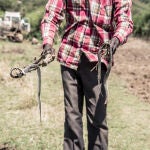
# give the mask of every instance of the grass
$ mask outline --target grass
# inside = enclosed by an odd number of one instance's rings
[[[61,78],[59,69],[59,65],[56,61],[50,64],[48,67],[42,68],[42,98],[41,96],[42,104],[42,122],[40,125],[36,99],[37,85],[37,79],[36,72],[30,73],[21,79],[16,80],[9,77],[10,68],[16,66],[23,66],[30,63],[34,56],[38,56],[41,51],[41,46],[32,46],[29,42],[25,42],[22,44],[12,43],[0,41],[0,111],[0,146],[6,144],[19,150],[62,150],[63,134],[64,111],[63,104],[63,92],[61,82]],[[109,150],[149,150],[150,145],[149,141],[150,129],[150,121],[149,105],[141,102],[126,89],[126,84],[112,73],[109,82],[110,96],[108,106],[109,141]],[[85,143],[87,143],[86,134],[87,136],[86,128],[84,128]],[[85,111],[84,112],[84,127],[86,126]]]
[[[120,78],[118,81],[118,77],[116,77],[112,76],[110,82],[110,99],[108,111],[108,119],[110,130],[110,150],[149,150],[150,145],[149,141],[150,129],[150,125],[149,127],[150,120],[149,105],[146,104],[139,101],[135,96],[131,95],[129,91],[126,88],[126,83],[120,82]]]

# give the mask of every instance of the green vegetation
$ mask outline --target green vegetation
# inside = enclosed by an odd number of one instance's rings
[[[13,2],[10,0],[0,0],[0,15],[1,17],[5,10],[6,11],[20,11],[22,13],[22,17],[26,17],[30,19],[31,25],[31,35],[30,33],[29,37],[33,37],[34,36],[40,39],[41,38],[40,29],[40,23],[43,16],[44,15],[45,7],[47,0],[35,0],[37,1],[33,0],[14,0]]]
[[[134,35],[140,37],[146,38],[149,39],[150,37],[150,13],[149,9],[150,5],[150,2],[145,0],[145,1],[140,2],[139,0],[134,0],[133,3],[133,12],[134,28]],[[147,1],[147,5],[146,3]]]
[[[145,13],[139,16],[135,16],[134,19],[135,20],[134,23],[135,24],[134,31],[134,35],[139,37],[143,37],[148,39],[150,36],[150,13]]]
[[[3,17],[3,11],[0,10],[0,17]]]
[[[14,79],[10,78],[9,73],[11,67],[23,66],[30,63],[34,56],[38,56],[40,54],[41,50],[39,46],[34,46],[29,43],[25,42],[21,44],[5,42],[1,41],[0,48],[0,83],[1,81],[0,88],[0,148],[4,143],[11,147],[16,148],[16,150],[62,150],[63,134],[64,111],[63,104],[63,93],[61,81],[59,64],[55,61],[48,66],[42,69],[42,93],[41,97],[42,103],[42,124],[39,123],[39,116],[36,99],[37,87],[37,77],[36,72],[29,73],[24,77],[20,79]],[[149,105],[146,104],[138,100],[126,90],[126,83],[124,83],[117,77],[112,74],[109,83],[109,97],[108,110],[109,138],[109,150],[149,150],[150,145],[149,141],[150,129],[149,130],[150,118]],[[84,137],[87,136],[86,128],[85,109],[84,112]],[[87,145],[87,138],[85,138],[85,142]]]
[[[142,2],[146,3],[150,3],[150,1],[148,0],[139,0]]]
[[[37,1],[31,0],[22,0],[22,5],[24,5],[24,8],[26,16],[27,17],[30,19],[31,27],[32,28],[31,33],[29,36],[29,37],[33,37],[33,36],[39,39],[41,39],[40,28],[40,23],[44,14],[45,10],[45,7],[47,0],[35,0]]]
[[[38,9],[35,9],[35,10],[31,12],[26,14],[26,17],[29,18],[31,25],[32,28],[31,33],[29,36],[33,37],[33,36],[37,38],[41,39],[40,28],[40,23],[42,18],[44,14],[44,7],[40,6],[42,7],[38,7]]]
[[[6,11],[8,9],[12,8],[12,5],[11,0],[7,0],[3,1],[5,0],[0,0],[0,10]],[[13,2],[16,3],[16,1]]]

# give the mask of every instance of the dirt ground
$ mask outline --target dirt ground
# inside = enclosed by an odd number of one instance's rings
[[[0,150],[15,150],[15,148],[12,148],[7,145],[9,144],[0,144]]]
[[[149,66],[150,60],[150,42],[148,41],[143,41],[139,39],[131,38],[129,38],[127,43],[119,48],[116,53],[115,56],[115,65],[113,68],[113,72],[118,76],[126,81],[127,81],[129,90],[137,96],[143,101],[148,102],[150,103],[150,64]]]

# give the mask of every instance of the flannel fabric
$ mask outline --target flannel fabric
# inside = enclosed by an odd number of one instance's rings
[[[133,29],[133,25],[131,13],[131,9],[132,1],[130,0],[50,0],[47,2],[45,15],[41,23],[41,28],[43,40],[43,45],[47,44],[53,45],[53,40],[56,32],[65,15],[66,21],[66,26],[65,30],[59,50],[57,60],[62,64],[73,69],[77,69],[80,59],[81,53],[85,53],[89,60],[89,61],[94,62],[98,61],[97,54],[99,48],[104,42],[108,42],[112,37],[117,37],[121,44],[125,43],[128,37],[131,33]],[[101,60],[106,64],[107,64],[107,60]]]

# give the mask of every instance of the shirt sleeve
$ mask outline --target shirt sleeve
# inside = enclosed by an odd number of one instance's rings
[[[119,40],[121,44],[123,44],[127,41],[127,37],[132,33],[133,29],[133,24],[131,12],[132,2],[131,0],[114,0],[114,7],[115,5],[114,12],[114,20],[116,24],[116,31],[115,29],[114,37],[117,37]]]
[[[55,36],[56,31],[57,31],[60,24],[64,18],[63,12],[64,8],[64,4],[63,0],[49,0],[46,5],[45,10],[46,8],[45,14],[41,22],[41,29],[43,41],[43,45],[48,44],[53,45],[53,41]]]

